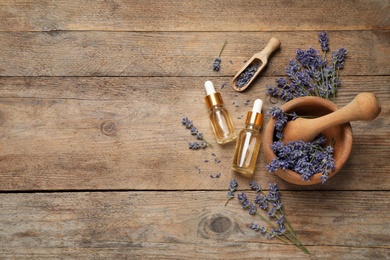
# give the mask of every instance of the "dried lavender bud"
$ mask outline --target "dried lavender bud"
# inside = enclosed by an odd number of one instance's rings
[[[193,125],[192,121],[188,120],[185,125],[187,129],[191,129],[193,126]]]
[[[236,190],[238,186],[238,182],[234,179],[230,181],[230,184],[228,188],[229,191],[227,193],[228,200],[227,201],[225,204],[225,206],[227,205],[230,200],[234,198],[234,193]]]
[[[272,97],[277,97],[279,93],[279,89],[275,86],[269,86],[271,87],[267,87],[267,93]]]
[[[259,231],[260,230],[260,226],[258,224],[252,223],[251,223],[249,228],[255,231]]]
[[[238,182],[234,179],[230,181],[229,190],[230,191],[234,192],[238,186]]]
[[[261,190],[261,186],[254,181],[251,181],[249,184],[250,188],[255,191],[258,192],[262,191]]]
[[[260,231],[263,235],[267,233],[267,230],[265,226],[262,226],[260,229]]]
[[[240,203],[245,203],[243,202],[247,201],[247,197],[245,193],[243,191],[240,195],[239,193],[237,197]]]
[[[193,126],[190,131],[191,133],[191,135],[197,135],[198,131],[198,129],[197,128]]]
[[[260,66],[260,64],[251,64],[239,75],[235,84],[236,87],[240,88],[246,85],[250,81],[257,71]]]
[[[257,209],[256,205],[255,205],[252,203],[250,203],[249,210],[249,214],[251,215],[255,215],[257,211]]]
[[[215,71],[219,71],[221,66],[220,63],[221,65],[221,58],[217,57],[216,57],[213,64],[213,70]]]
[[[336,68],[338,69],[342,69],[344,67],[344,63],[347,52],[344,48],[340,48],[337,52],[333,52],[332,55],[332,60],[335,65]]]
[[[186,117],[182,118],[182,121],[181,121],[183,125],[186,125],[188,121],[188,117]]]

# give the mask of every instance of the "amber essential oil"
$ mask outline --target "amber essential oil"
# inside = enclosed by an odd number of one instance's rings
[[[252,111],[249,111],[246,120],[246,125],[244,129],[240,131],[238,136],[231,169],[232,168],[235,171],[242,173],[244,175],[249,176],[253,175],[255,168],[261,144],[261,136],[260,132],[262,124],[263,116],[261,113],[262,105],[262,99],[257,99],[254,103]]]
[[[209,111],[209,117],[210,121],[217,143],[224,144],[232,141],[236,139],[236,135],[233,123],[229,114],[224,105],[221,94],[215,91],[214,85],[210,80],[205,82],[206,95],[205,99],[206,105]]]

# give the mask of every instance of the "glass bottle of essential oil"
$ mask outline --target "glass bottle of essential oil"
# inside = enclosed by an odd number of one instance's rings
[[[248,112],[246,120],[246,125],[244,129],[240,131],[237,140],[235,151],[233,158],[232,169],[243,174],[244,175],[251,176],[254,172],[261,143],[261,136],[260,131],[262,124],[263,118],[263,114],[261,114],[262,104],[263,103],[261,99],[256,99],[252,111]]]
[[[205,82],[206,95],[205,99],[206,105],[209,110],[209,116],[211,124],[216,140],[220,144],[222,144],[230,142],[236,139],[236,135],[234,127],[230,116],[227,110],[225,109],[221,94],[215,91],[213,83],[210,80]]]

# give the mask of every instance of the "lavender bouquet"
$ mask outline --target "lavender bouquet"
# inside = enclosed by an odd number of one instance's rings
[[[295,98],[305,96],[318,96],[326,99],[335,98],[337,93],[337,91],[341,84],[339,77],[340,71],[344,66],[345,59],[347,52],[343,47],[332,53],[331,61],[329,65],[326,56],[326,55],[329,50],[329,38],[326,32],[323,32],[319,34],[319,40],[322,52],[316,50],[311,47],[307,50],[296,49],[296,59],[291,59],[285,70],[287,77],[283,79],[283,77],[276,79],[277,86],[269,86],[267,92],[272,97],[279,97],[286,101],[289,101]]]

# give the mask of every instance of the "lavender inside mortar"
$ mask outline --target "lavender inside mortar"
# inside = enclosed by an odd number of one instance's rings
[[[299,116],[294,112],[290,113],[286,113],[279,108],[270,108],[269,114],[276,119],[275,128],[275,140],[272,145],[272,149],[277,157],[266,166],[269,172],[274,172],[278,169],[289,169],[301,175],[302,180],[309,181],[312,176],[317,173],[321,173],[322,184],[326,182],[331,171],[335,169],[335,161],[333,156],[334,150],[334,145],[333,140],[329,140],[329,145],[325,145],[328,141],[322,134],[318,135],[315,139],[310,142],[305,142],[300,140],[289,142],[285,145],[282,141],[283,137],[284,137],[283,130],[286,123],[291,120],[295,120]]]

